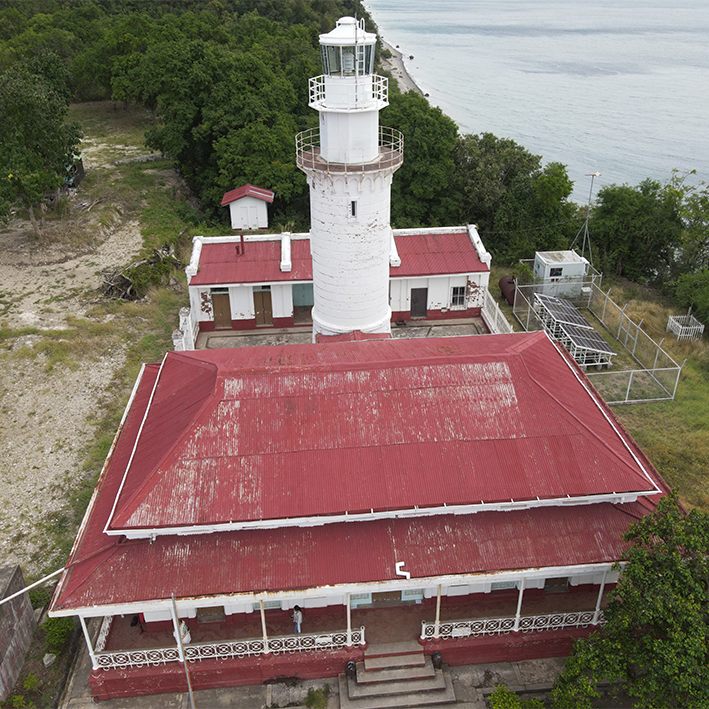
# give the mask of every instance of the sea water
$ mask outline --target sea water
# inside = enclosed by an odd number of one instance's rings
[[[462,133],[489,132],[512,139],[543,158],[544,163],[555,161],[565,164],[575,184],[572,199],[584,203],[588,200],[592,173],[602,173],[594,182],[594,190],[611,183],[635,185],[647,177],[665,182],[674,171],[698,171],[692,182],[709,181],[709,8],[705,0],[365,0],[383,38],[403,53],[407,70],[423,92],[457,123]]]

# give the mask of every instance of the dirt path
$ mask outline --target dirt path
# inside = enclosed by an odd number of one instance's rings
[[[74,326],[96,300],[102,269],[125,265],[133,261],[143,243],[137,220],[103,222],[100,226],[85,206],[91,204],[91,194],[79,189],[69,202],[74,209],[66,218],[49,223],[46,243],[36,241],[28,222],[15,219],[6,227],[0,226],[0,324],[15,331],[34,327],[37,332],[0,339],[0,564],[22,564],[26,578],[45,570],[47,539],[43,536],[49,519],[53,525],[67,522],[51,516],[66,506],[66,493],[81,473],[87,446],[94,438],[93,421],[100,416],[100,403],[116,371],[124,364],[124,345],[110,344],[48,368],[48,355],[36,349],[43,343],[61,342],[61,331]],[[52,229],[92,229],[93,239],[77,246],[64,239],[52,244]],[[43,331],[55,330],[52,340]]]

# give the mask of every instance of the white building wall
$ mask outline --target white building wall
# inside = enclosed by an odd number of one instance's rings
[[[251,196],[246,196],[229,204],[231,224],[232,229],[240,230],[266,229],[268,225],[267,203],[264,201]]]

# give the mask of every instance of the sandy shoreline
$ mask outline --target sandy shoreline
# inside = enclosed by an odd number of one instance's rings
[[[383,70],[390,71],[396,80],[402,94],[412,90],[422,95],[424,95],[411,76],[406,69],[401,52],[382,39],[382,47],[391,53],[391,58],[386,58],[382,57],[380,62]]]

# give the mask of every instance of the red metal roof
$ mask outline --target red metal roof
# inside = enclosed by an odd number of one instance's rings
[[[245,185],[225,193],[222,199],[221,206],[224,206],[240,199],[244,197],[249,196],[271,203],[273,202],[275,193],[270,190],[254,186],[250,184],[245,184]]]
[[[489,271],[489,266],[481,262],[466,230],[444,234],[435,233],[429,234],[395,235],[395,241],[402,265],[390,270],[391,277],[397,277],[469,273]]]
[[[280,241],[245,241],[243,253],[237,253],[238,242],[228,243],[204,243],[201,252],[198,273],[190,279],[190,285],[222,285],[236,283],[268,283],[282,281],[312,281],[312,262],[309,239],[292,239],[291,244],[291,256],[292,268],[290,272],[280,271],[281,247]]]
[[[291,239],[292,270],[288,273],[280,270],[281,249],[279,240],[269,241],[246,241],[244,254],[237,253],[236,243],[203,243],[198,273],[190,279],[190,285],[221,285],[235,283],[264,283],[284,281],[312,281],[312,264],[309,239]],[[473,273],[489,271],[489,267],[480,260],[466,231],[447,234],[428,234],[394,235],[401,262],[400,266],[390,268],[390,278],[418,276]]]
[[[664,490],[662,481],[634,442],[594,393],[581,387],[566,359],[542,333],[417,340],[387,340],[169,353],[162,366],[146,366],[116,446],[105,468],[51,608],[70,610],[157,599],[285,590],[396,579],[396,561],[404,561],[413,578],[607,562],[619,559],[627,525],[653,508],[656,498],[642,496],[634,504],[599,504],[332,524],[319,527],[232,531],[131,541],[103,533],[117,497],[119,518],[141,522],[222,519],[231,514],[252,517],[412,504],[426,505],[459,499],[507,499],[511,496],[584,492],[646,484],[637,467],[641,463]],[[133,464],[125,480],[123,474],[133,453]]]
[[[227,532],[189,537],[171,536],[121,543],[109,539],[94,525],[74,556],[52,606],[53,610],[77,609],[169,598],[173,592],[177,598],[200,597],[254,592],[292,590],[352,583],[364,583],[397,579],[395,563],[403,560],[413,579],[451,575],[618,561],[625,546],[621,538],[630,523],[648,511],[636,503],[616,506],[604,503],[570,508],[554,508],[509,512],[484,512],[473,515],[334,524],[323,527]],[[91,555],[95,535],[101,536],[110,546]]]
[[[112,530],[147,529],[307,517],[360,512],[476,504],[647,491],[654,487],[635,457],[630,437],[608,417],[607,407],[586,390],[545,333],[515,335],[415,340],[377,340],[360,342],[169,353],[163,365],[110,526]]]

